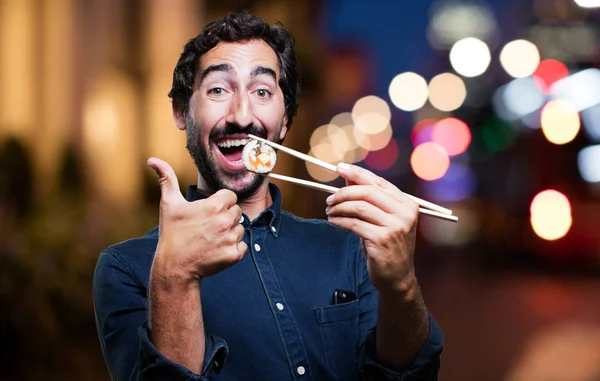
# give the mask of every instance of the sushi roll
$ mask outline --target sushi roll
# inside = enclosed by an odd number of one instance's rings
[[[247,170],[255,173],[264,174],[271,172],[276,163],[276,152],[272,147],[265,143],[255,140],[249,140],[242,152],[242,160]]]

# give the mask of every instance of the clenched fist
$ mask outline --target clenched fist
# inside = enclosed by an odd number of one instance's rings
[[[188,202],[180,192],[177,178],[171,166],[162,160],[151,158],[147,163],[158,173],[161,192],[159,234],[159,240],[152,268],[153,275],[162,278],[166,285],[178,282],[191,283],[224,270],[241,260],[247,250],[247,245],[243,241],[244,229],[240,222],[242,211],[237,204],[237,196],[230,190],[220,190],[206,199]]]

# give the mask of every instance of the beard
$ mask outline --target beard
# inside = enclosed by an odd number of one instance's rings
[[[219,171],[217,160],[214,153],[209,151],[208,147],[210,143],[206,148],[202,143],[204,137],[198,124],[197,124],[189,114],[186,117],[186,136],[187,142],[186,146],[199,172],[207,183],[210,191],[215,192],[220,189],[228,189],[234,192],[240,201],[248,198],[252,195],[267,181],[266,177],[249,171],[243,171],[233,174],[224,174]],[[222,137],[238,133],[252,134],[267,139],[267,131],[263,128],[259,128],[253,125],[243,128],[234,124],[228,124],[223,127],[215,127],[211,132],[208,139],[209,142]],[[276,136],[279,137],[283,122],[282,122]]]

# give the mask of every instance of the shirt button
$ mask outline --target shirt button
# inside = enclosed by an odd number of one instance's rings
[[[281,303],[277,303],[276,306],[279,311],[282,311],[284,308],[283,304]]]
[[[276,228],[272,226],[271,225],[271,229],[273,233],[276,233]]]
[[[305,373],[305,368],[303,366],[299,366],[297,369],[297,373],[300,375],[304,375]]]
[[[258,252],[262,249],[261,248],[259,244],[255,244],[254,247],[255,251]]]
[[[241,225],[244,221],[244,217],[243,214],[240,218],[239,222]]]

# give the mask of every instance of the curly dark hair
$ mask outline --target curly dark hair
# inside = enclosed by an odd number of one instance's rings
[[[206,25],[200,34],[187,43],[174,69],[172,87],[168,95],[178,109],[187,111],[189,107],[189,102],[193,92],[194,81],[198,71],[200,57],[216,46],[220,42],[241,42],[258,39],[262,39],[273,49],[277,56],[280,72],[279,85],[283,92],[286,115],[288,120],[287,127],[291,126],[293,118],[297,112],[298,105],[297,96],[300,91],[300,70],[295,51],[295,41],[292,35],[279,22],[272,26],[267,23],[264,19],[246,12],[241,13],[231,13]]]

